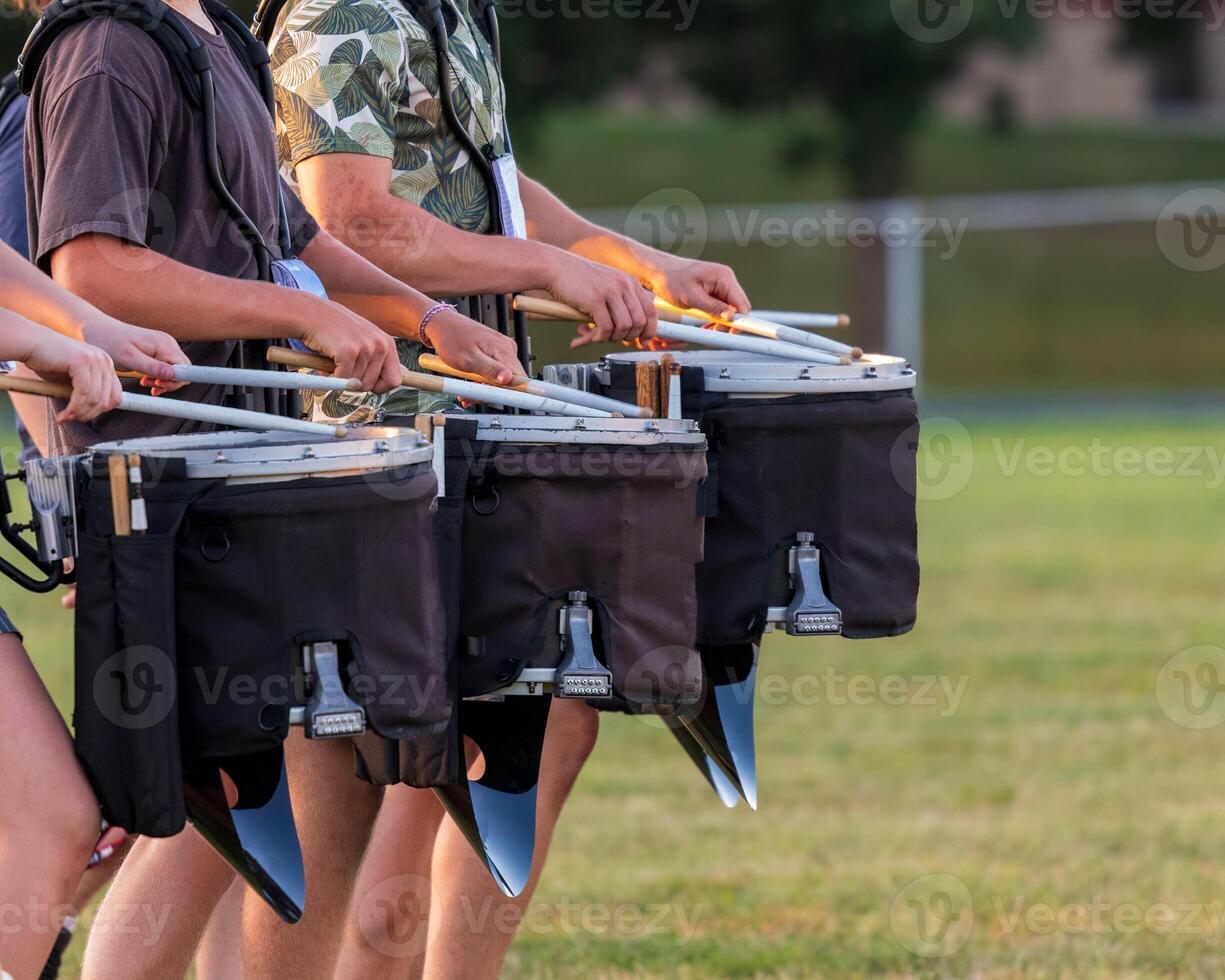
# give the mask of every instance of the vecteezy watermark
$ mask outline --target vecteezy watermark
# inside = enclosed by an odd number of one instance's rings
[[[81,911],[70,905],[51,905],[31,897],[25,901],[0,904],[0,936],[37,935],[52,936],[58,933],[62,920],[76,915],[79,928],[93,937],[109,935],[121,936],[127,946],[140,945],[147,948],[159,945],[165,933],[172,907],[166,904],[108,902],[105,909],[93,906]]]
[[[876,214],[854,213],[831,207],[816,212],[792,207],[708,207],[693,191],[676,187],[657,190],[639,200],[626,214],[622,229],[628,236],[688,258],[700,258],[708,244],[715,240],[744,248],[756,245],[777,249],[787,247],[870,248],[881,244],[888,248],[910,247],[936,250],[939,260],[955,258],[970,227],[970,219],[923,215],[912,211]]]
[[[1198,938],[1208,947],[1219,947],[1225,939],[1225,902],[1165,901],[1139,902],[1095,895],[1069,902],[1034,901],[1024,894],[983,896],[976,916],[972,894],[963,880],[953,874],[935,873],[912,880],[895,896],[890,907],[890,923],[894,936],[904,948],[922,957],[938,958],[956,955],[969,942],[978,923],[991,935],[1011,937],[1071,936],[1090,935],[1129,936],[1148,934],[1159,936],[1175,935]]]
[[[1024,18],[1034,21],[1133,20],[1141,18],[1198,22],[1213,32],[1225,25],[1225,0],[978,0],[977,11],[981,13],[995,7],[994,15],[1007,20]],[[915,41],[934,44],[952,41],[965,33],[976,17],[975,0],[890,0],[891,13],[897,26]]]
[[[890,0],[891,12],[896,23],[909,37],[924,43],[942,43],[958,38],[970,25],[974,12],[974,0]]]
[[[1225,648],[1206,645],[1189,648],[1176,654],[1163,665],[1156,678],[1155,693],[1158,704],[1167,717],[1176,724],[1187,729],[1200,730],[1215,728],[1225,722]]]
[[[553,19],[602,21],[611,19],[615,20],[665,22],[671,23],[674,31],[683,32],[692,25],[700,0],[500,0],[499,15],[504,20],[522,19],[547,20]]]
[[[177,680],[174,662],[165,651],[153,646],[133,646],[118,651],[105,659],[95,671],[92,686],[93,702],[101,716],[118,728],[130,731],[143,731],[157,727],[170,716],[177,699]]]
[[[509,936],[524,931],[534,935],[609,936],[625,939],[673,936],[677,945],[686,945],[696,936],[705,905],[687,906],[677,903],[650,903],[646,904],[587,902],[563,898],[554,902],[534,901],[524,908],[512,901],[487,896],[478,900],[464,895],[447,910],[472,937],[494,933]],[[389,878],[375,885],[357,903],[357,920],[363,940],[380,955],[392,959],[407,959],[423,955],[426,946],[430,908],[430,880],[419,875],[406,874]]]
[[[1159,248],[1165,257],[1178,268],[1193,272],[1215,271],[1225,265],[1225,192],[1215,188],[1200,188],[1187,191],[1174,198],[1163,210],[1156,225],[1156,235]]]
[[[943,501],[960,494],[968,485],[974,473],[975,459],[973,441],[967,427],[956,418],[940,416],[923,419],[919,425],[910,427],[895,440],[891,455],[891,464],[894,477],[905,490],[913,490],[917,499],[925,501]]]
[[[970,679],[968,675],[917,674],[913,675],[889,674],[878,677],[866,674],[845,674],[830,665],[821,673],[789,677],[778,674],[759,675],[757,687],[761,702],[773,706],[791,703],[803,706],[860,707],[877,706],[935,708],[940,718],[949,718],[958,711],[966,693]]]
[[[1127,444],[1113,445],[1095,437],[1088,445],[1066,445],[1058,448],[1031,442],[1022,436],[1009,442],[999,438],[991,439],[994,456],[1002,475],[1009,478],[1023,472],[1033,478],[1067,477],[1130,478],[1145,477],[1174,478],[1201,481],[1207,490],[1216,490],[1225,485],[1225,448],[1208,445],[1161,445],[1142,447]]]
[[[891,930],[900,944],[914,954],[929,958],[952,956],[962,949],[970,939],[974,926],[974,910],[971,894],[963,881],[954,875],[940,873],[926,875],[909,882],[893,899],[889,912]]]

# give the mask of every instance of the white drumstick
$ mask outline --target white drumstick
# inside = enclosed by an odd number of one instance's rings
[[[453,397],[505,408],[513,408],[563,415],[593,418],[612,418],[612,412],[572,404],[549,398],[491,385],[437,376],[402,368],[402,380],[405,387],[445,394]],[[322,371],[334,370],[334,362],[326,356],[289,350],[282,348],[271,348],[267,355],[269,361],[293,367]]]
[[[813,313],[792,311],[768,310],[754,310],[753,315],[775,323],[801,329],[841,329],[850,326],[850,317],[844,314]]]
[[[652,418],[651,410],[632,404],[563,385],[519,377],[506,386],[514,390],[556,399],[574,405],[597,409],[627,417]],[[454,368],[434,354],[425,353],[420,356],[418,364],[429,371],[463,380],[478,381],[482,376]]]
[[[345,378],[318,377],[283,371],[272,371],[191,365],[174,365],[174,380],[182,382],[243,387],[294,390],[304,389],[338,391],[360,391],[363,385],[359,379]]]
[[[836,356],[810,348],[778,341],[706,329],[704,325],[712,321],[673,310],[662,309],[656,335],[664,339],[697,344],[714,348],[803,361],[809,363],[850,364],[850,356]],[[583,323],[589,319],[584,313],[570,306],[550,300],[519,295],[514,298],[514,308],[532,316]]]
[[[862,349],[776,322],[771,322],[768,318],[754,314],[737,314],[731,321],[735,329],[759,336],[855,358],[861,358],[863,353]]]
[[[653,300],[660,316],[679,317],[680,322],[694,326],[702,326],[708,323],[720,324],[757,336],[853,358],[862,357],[862,350],[845,344],[776,323],[765,320],[761,314],[737,314],[730,317],[714,315],[700,309],[684,309],[657,296]]]
[[[726,350],[801,361],[808,363],[840,364],[849,363],[851,358],[837,356],[803,346],[741,334],[729,333],[703,328],[660,321],[658,325],[657,335],[661,338]]]
[[[166,397],[156,397],[125,392],[121,396],[119,409],[136,413],[263,431],[280,431],[295,432],[329,438],[343,438],[348,431],[345,427],[315,423],[263,413],[192,402]],[[69,385],[0,374],[0,388],[53,398],[68,399],[73,395]]]

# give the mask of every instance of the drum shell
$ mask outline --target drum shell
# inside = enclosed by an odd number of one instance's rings
[[[358,674],[366,681],[361,694],[373,727],[383,735],[421,743],[415,776],[425,786],[457,778],[453,667],[445,645],[431,522],[437,483],[427,463],[353,476],[228,485],[222,480],[187,479],[180,460],[144,460],[149,534],[133,537],[113,537],[104,459],[84,482],[78,596],[76,716],[83,760],[114,823],[133,831],[162,837],[176,828],[154,819],[159,811],[182,812],[182,786],[176,780],[178,759],[220,759],[274,748],[287,736],[299,645],[313,640],[338,639],[351,651],[350,684]],[[108,659],[136,644],[148,645],[148,635],[156,636],[177,691],[153,758],[149,733],[114,724],[98,701],[95,676]],[[112,761],[145,751],[147,768],[161,774],[159,787],[144,794],[159,805],[124,806],[137,776]],[[139,616],[124,616],[124,596],[139,596]],[[126,557],[131,552],[158,556],[134,570]]]
[[[696,498],[707,471],[703,451],[694,447],[599,445],[569,446],[482,442],[474,434],[456,439],[459,426],[447,421],[447,499],[463,504],[452,512],[460,525],[458,588],[461,695],[486,695],[514,681],[525,666],[554,666],[559,659],[554,618],[570,591],[585,590],[595,611],[597,652],[612,672],[619,703],[633,711],[663,713],[693,702],[700,696],[701,666],[693,641],[698,616],[693,569],[701,558],[703,531]]]
[[[917,405],[910,390],[753,398],[706,391],[702,370],[685,367],[681,378],[684,415],[699,421],[710,442],[711,510],[707,513],[705,557],[697,572],[699,604],[699,644],[732,644],[757,641],[766,626],[766,608],[788,604],[792,592],[786,570],[786,555],[798,532],[814,532],[820,552],[823,583],[831,600],[843,611],[843,636],[856,639],[902,635],[914,627],[919,583],[915,483],[918,424]],[[632,400],[635,387],[633,365],[612,364],[605,394]]]

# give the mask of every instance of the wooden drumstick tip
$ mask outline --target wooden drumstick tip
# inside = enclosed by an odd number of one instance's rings
[[[341,426],[334,426],[333,433],[334,438],[341,439],[346,438],[350,431],[347,426],[339,425]]]
[[[851,357],[856,360],[863,359],[864,353],[862,349],[858,347],[854,347],[851,352]]]
[[[839,358],[839,364],[844,366],[852,364],[852,358],[844,355]]]
[[[837,325],[840,328],[845,328],[850,326],[851,320],[849,315],[843,314],[838,316]]]

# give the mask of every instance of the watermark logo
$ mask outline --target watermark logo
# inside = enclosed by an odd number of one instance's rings
[[[969,890],[963,881],[955,876],[943,873],[926,875],[911,881],[895,897],[890,908],[890,923],[893,934],[901,945],[914,954],[928,958],[952,956],[964,947],[972,934],[974,923],[973,904]]]
[[[913,485],[916,498],[925,501],[943,501],[958,495],[967,487],[974,472],[975,458],[972,438],[965,425],[953,417],[933,417],[923,419],[920,426],[912,426],[900,435],[894,444],[891,460],[894,476],[902,487],[908,489]]]
[[[1213,646],[1198,646],[1181,651],[1165,663],[1157,676],[1155,693],[1159,705],[1169,719],[1183,728],[1195,730],[1211,729],[1225,723],[1225,649]]]
[[[685,188],[671,187],[655,191],[640,199],[630,210],[626,217],[624,233],[629,237],[685,258],[698,259],[703,255],[709,236],[709,226],[707,210],[701,199],[692,191]]]
[[[911,38],[922,43],[944,43],[957,38],[968,28],[973,18],[974,8],[973,0],[890,0],[891,11],[896,24]]]
[[[1209,188],[1189,190],[1175,198],[1163,209],[1156,226],[1156,235],[1159,248],[1168,260],[1177,267],[1192,272],[1216,271],[1225,265],[1225,191]]]
[[[157,726],[171,714],[177,696],[175,665],[164,651],[152,646],[133,646],[117,652],[103,661],[95,673],[92,686],[94,702],[102,716],[119,728],[133,731],[146,730]]]
[[[370,890],[360,902],[357,912],[358,927],[365,942],[382,956],[394,959],[406,959],[424,954],[428,935],[428,919],[430,904],[430,880],[417,875],[403,874],[384,880]]]

